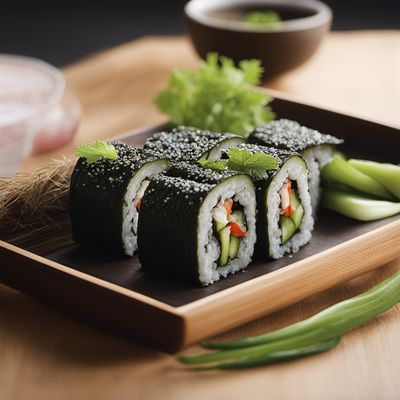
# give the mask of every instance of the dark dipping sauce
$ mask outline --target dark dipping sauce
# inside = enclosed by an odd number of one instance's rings
[[[210,17],[225,20],[237,21],[244,22],[245,15],[250,12],[268,12],[273,11],[279,14],[282,21],[288,21],[296,19],[309,17],[316,15],[316,11],[306,4],[292,5],[287,4],[271,3],[270,5],[260,4],[255,2],[247,5],[238,5],[230,7],[226,7],[215,9],[205,11],[205,14]]]

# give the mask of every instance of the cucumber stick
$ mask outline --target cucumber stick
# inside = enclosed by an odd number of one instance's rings
[[[220,244],[221,248],[219,263],[219,267],[221,267],[225,266],[228,262],[229,258],[230,240],[230,228],[231,227],[227,226],[226,227],[222,229],[219,233]]]
[[[323,191],[323,196],[321,204],[324,208],[337,212],[351,218],[362,221],[372,221],[392,216],[400,213],[400,202],[392,202],[381,200],[370,199],[344,191],[330,188],[325,188]]]
[[[229,259],[233,259],[236,258],[239,250],[240,240],[241,239],[235,236],[231,236],[230,238],[229,249]]]
[[[295,224],[293,220],[289,217],[281,216],[280,219],[280,226],[282,233],[281,240],[282,244],[284,244],[293,236],[297,229]]]
[[[291,217],[297,229],[300,227],[304,213],[304,209],[302,205],[299,205],[293,213]]]
[[[351,166],[378,182],[391,192],[396,198],[400,200],[400,167],[394,164],[373,162],[373,161],[350,159],[348,162]]]
[[[298,196],[295,190],[291,190],[290,199],[293,210],[292,215],[289,217],[281,216],[279,221],[282,234],[281,237],[281,243],[284,244],[292,237],[299,228],[301,224],[304,213],[304,209]]]
[[[243,211],[237,210],[233,212],[228,218],[229,221],[233,221],[237,223],[240,226],[245,226],[245,217]]]
[[[325,181],[333,183],[339,183],[345,185],[350,188],[385,199],[392,200],[394,199],[392,194],[381,184],[374,179],[362,172],[338,155],[335,155],[330,162],[323,167],[321,171],[321,176]]]
[[[227,225],[214,219],[214,225],[216,232],[219,232]]]

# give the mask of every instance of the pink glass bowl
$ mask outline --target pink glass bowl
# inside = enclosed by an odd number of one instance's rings
[[[6,55],[0,55],[0,176],[10,176],[15,174],[21,167],[23,161],[33,152],[37,153],[49,151],[63,146],[72,139],[77,129],[80,113],[80,106],[75,97],[70,94],[65,94],[65,79],[59,70],[42,61],[27,57]]]

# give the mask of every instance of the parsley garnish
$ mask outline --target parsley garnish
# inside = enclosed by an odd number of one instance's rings
[[[205,168],[221,171],[225,169],[229,169],[235,171],[244,173],[249,175],[256,179],[265,177],[267,171],[277,169],[279,166],[279,160],[275,157],[262,152],[252,153],[248,150],[235,148],[231,148],[227,152],[229,159],[225,160],[212,161],[204,159],[200,159],[198,163]]]
[[[259,84],[263,70],[260,60],[244,60],[240,62],[239,68],[235,67],[233,60],[225,57],[219,57],[217,53],[212,53],[207,56],[207,60],[202,62],[199,69],[179,68],[173,70],[169,78],[168,86],[155,98],[154,102],[159,109],[168,116],[171,123],[175,125],[185,125],[213,131],[232,132],[245,136],[255,128],[273,119],[275,115],[267,105],[272,99],[266,93],[255,89],[250,86]]]
[[[97,141],[91,144],[81,145],[76,148],[76,154],[77,156],[85,158],[88,164],[93,163],[103,158],[105,159],[116,160],[118,157],[118,152],[112,144],[107,143],[103,141]]]
[[[222,171],[226,168],[227,164],[227,160],[220,160],[216,161],[203,159],[198,160],[198,162],[202,167],[218,171]]]

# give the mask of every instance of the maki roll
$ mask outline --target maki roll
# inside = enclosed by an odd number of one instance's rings
[[[145,142],[144,149],[154,151],[167,158],[174,161],[196,161],[202,158],[210,160],[214,160],[219,159],[223,150],[244,142],[243,138],[237,135],[229,133],[220,133],[200,130],[195,128],[181,126],[169,132],[160,132],[155,134]]]
[[[313,214],[315,215],[319,203],[320,191],[320,169],[332,159],[336,145],[343,143],[343,140],[337,138],[331,135],[321,133],[315,130],[302,126],[297,122],[285,119],[273,121],[262,126],[254,130],[248,137],[248,143],[257,144],[270,147],[292,151],[300,153],[306,162],[309,172],[309,184]]]
[[[262,152],[272,156],[279,160],[279,168],[266,171],[264,176],[252,176],[256,190],[258,215],[257,222],[257,237],[256,252],[258,258],[266,258],[279,259],[286,253],[294,253],[310,241],[314,223],[308,184],[308,172],[306,162],[298,153],[256,145],[242,144],[233,149],[245,150],[253,154]]]
[[[75,241],[84,245],[110,250],[116,253],[132,256],[137,249],[137,227],[142,198],[152,178],[164,170],[169,166],[169,160],[161,159],[140,149],[132,147],[122,143],[114,143],[113,145],[117,153],[117,159],[101,159],[90,164],[84,157],[79,158],[72,175],[70,187],[70,213],[73,237]]]
[[[139,239],[139,259],[145,271],[157,271],[169,275],[173,274],[202,285],[209,285],[228,275],[244,268],[251,262],[256,238],[256,204],[254,187],[250,178],[246,175],[224,172],[206,171],[198,165],[182,164],[170,171],[172,175],[190,176],[201,175],[201,182],[180,177],[161,175],[152,180],[143,198],[138,228]]]

